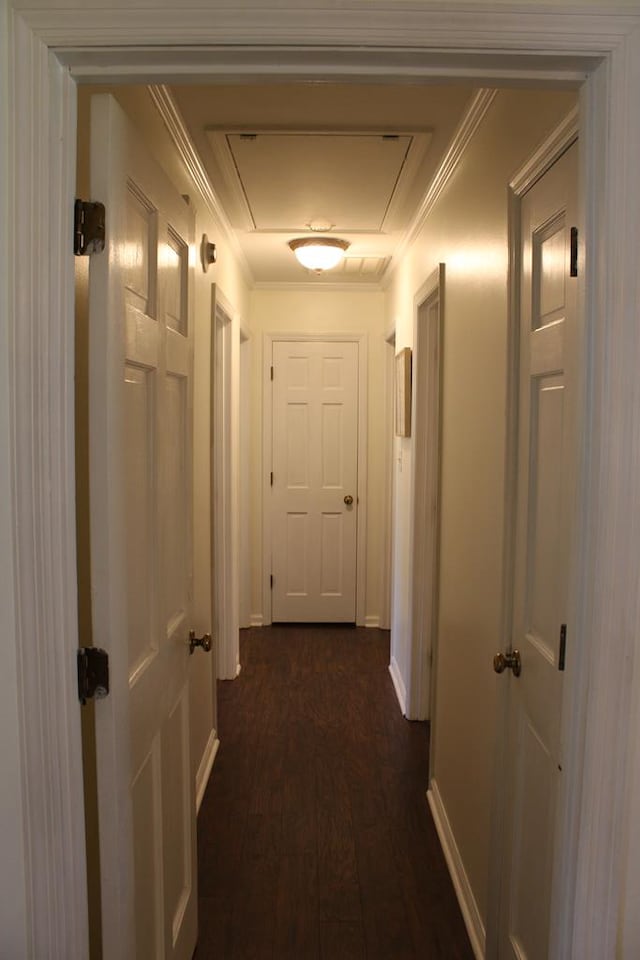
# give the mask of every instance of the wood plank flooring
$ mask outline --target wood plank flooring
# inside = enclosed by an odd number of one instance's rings
[[[364,960],[474,960],[427,803],[428,732],[425,724],[407,722],[400,713],[388,670],[389,633],[365,628],[290,625],[241,631],[241,675],[236,681],[219,683],[219,725],[221,745],[198,819],[199,882],[199,941],[195,960],[237,960]]]

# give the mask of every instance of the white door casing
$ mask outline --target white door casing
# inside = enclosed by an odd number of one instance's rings
[[[105,94],[91,100],[91,192],[107,209],[107,250],[92,261],[90,276],[90,457],[92,582],[94,641],[110,653],[111,695],[95,705],[104,958],[190,958],[195,945],[197,922],[195,811],[189,752],[188,638],[192,597],[192,352],[193,334],[190,251],[194,229],[193,214],[143,144],[114,99]]]
[[[272,358],[273,386],[271,517],[272,541],[272,618],[276,621],[323,622],[354,622],[356,618],[356,545],[358,502],[358,343],[335,341],[274,341]]]
[[[412,384],[412,442],[414,451],[411,495],[412,499],[412,527],[411,644],[410,672],[406,717],[413,720],[426,720],[433,715],[433,697],[432,664],[436,637],[439,537],[439,498],[441,439],[441,352],[445,265],[441,264],[436,272],[429,278],[416,298]],[[433,748],[429,761],[433,770]],[[431,743],[436,742],[431,727]]]
[[[211,415],[211,526],[211,586],[213,605],[213,626],[217,655],[217,679],[234,679],[239,673],[239,550],[238,490],[239,480],[238,422],[239,394],[237,378],[239,345],[231,306],[214,283],[212,287],[211,385],[212,410]]]
[[[619,914],[626,904],[617,865],[624,835],[625,768],[638,690],[629,681],[637,634],[633,607],[640,540],[628,518],[638,516],[638,433],[628,428],[634,409],[638,342],[636,238],[640,201],[634,182],[640,139],[640,121],[633,98],[640,79],[640,20],[634,8],[593,12],[577,8],[479,4],[464,11],[416,7],[402,19],[390,3],[355,17],[347,10],[333,9],[329,36],[325,10],[271,9],[253,19],[244,9],[175,11],[167,9],[121,11],[107,6],[99,15],[85,4],[14,11],[7,19],[12,56],[8,66],[9,94],[0,100],[0,117],[10,165],[2,196],[9,209],[1,267],[10,305],[4,328],[10,353],[8,393],[2,407],[12,483],[2,474],[2,491],[13,515],[14,592],[16,669],[6,660],[17,691],[22,750],[20,766],[11,767],[32,799],[24,809],[26,890],[14,889],[17,909],[28,903],[28,943],[65,958],[86,957],[84,842],[77,825],[83,809],[74,654],[77,646],[73,504],[73,268],[68,248],[74,192],[75,116],[74,76],[82,74],[117,82],[130,76],[127,57],[150,57],[149,78],[159,65],[164,79],[183,73],[183,66],[164,59],[157,40],[182,45],[193,70],[220,69],[216,58],[192,45],[214,43],[223,51],[239,41],[265,43],[265,74],[281,74],[281,51],[272,49],[274,30],[302,55],[300,74],[305,74],[309,38],[369,47],[376,75],[398,80],[402,72],[387,50],[376,48],[380,35],[394,36],[397,49],[424,45],[424,74],[460,76],[461,58],[478,53],[484,78],[511,76],[519,81],[575,78],[580,84],[587,251],[594,268],[581,288],[584,296],[584,400],[590,434],[577,510],[590,527],[575,549],[575,613],[584,651],[580,669],[566,677],[571,694],[565,823],[560,859],[574,850],[569,837],[581,828],[572,868],[578,878],[565,884],[554,907],[563,924],[567,950],[588,960],[613,955]],[[33,637],[48,645],[47,670],[32,670]],[[311,68],[315,76],[343,72],[330,59]],[[228,75],[245,75],[234,45]],[[577,72],[572,57],[586,54],[587,65]],[[525,50],[556,56],[552,67],[544,56],[527,57]],[[60,60],[73,50],[72,74]],[[352,77],[371,75],[354,61]],[[49,438],[49,443],[33,444],[33,435]],[[638,926],[631,910],[626,923]]]
[[[239,628],[249,628],[252,624],[251,610],[252,594],[251,509],[251,472],[252,468],[251,445],[251,380],[252,342],[249,330],[240,328],[239,385],[239,543],[238,547],[239,559]]]
[[[564,765],[561,737],[562,697],[565,664],[564,639],[568,624],[568,573],[572,507],[575,497],[577,444],[576,415],[575,335],[577,303],[577,279],[571,276],[571,228],[577,226],[577,146],[573,145],[524,196],[521,203],[520,362],[517,495],[512,648],[518,650],[522,671],[519,677],[507,670],[499,682],[509,685],[505,751],[507,790],[504,822],[505,854],[502,884],[500,955],[518,960],[536,960],[547,956],[550,948],[550,921],[557,805]],[[570,634],[567,670],[577,657],[577,639]]]

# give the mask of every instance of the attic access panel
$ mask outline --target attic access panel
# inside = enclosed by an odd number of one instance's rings
[[[323,220],[333,224],[333,230],[348,232],[379,232],[407,185],[404,181],[409,167],[413,170],[426,151],[431,135],[425,133],[309,132],[235,132],[207,131],[215,150],[224,145],[230,162],[222,165],[236,178],[235,191],[237,198],[242,198],[249,229],[260,231],[280,231],[303,230],[312,221]]]

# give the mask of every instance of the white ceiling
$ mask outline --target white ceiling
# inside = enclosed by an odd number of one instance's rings
[[[175,86],[170,89],[223,207],[235,231],[256,284],[311,283],[368,283],[380,281],[415,214],[474,90],[466,85],[448,86],[296,83],[288,84]],[[309,233],[311,222],[351,243],[343,266],[320,276],[299,266],[288,247],[288,240]]]

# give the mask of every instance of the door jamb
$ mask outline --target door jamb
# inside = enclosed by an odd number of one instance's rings
[[[250,538],[251,494],[251,393],[252,358],[252,344],[250,331],[241,324],[239,334],[240,338],[239,349],[239,468],[239,511],[239,539],[238,543],[239,567],[239,628],[246,628],[252,625],[251,609],[252,601],[252,572]]]
[[[272,469],[272,440],[273,418],[271,370],[274,342],[292,341],[355,342],[358,346],[358,451],[357,460],[358,480],[357,487],[358,509],[356,545],[356,625],[366,626],[366,541],[367,527],[368,405],[367,375],[368,371],[368,335],[361,333],[328,334],[268,333],[263,336],[263,475],[262,498],[263,560],[262,576],[263,624],[268,626],[272,621],[271,565],[272,549],[271,496],[270,474]]]
[[[412,417],[411,536],[410,550],[411,560],[410,636],[411,649],[406,718],[413,720],[426,720],[433,717],[433,695],[435,691],[435,665],[436,661],[439,558],[441,443],[442,395],[442,365],[445,265],[441,263],[425,282],[414,297],[412,400]],[[437,302],[439,307],[436,332],[427,330],[428,319],[422,319],[421,312]],[[437,404],[435,437],[429,414],[434,397]],[[428,507],[423,514],[419,502],[430,501],[435,497],[435,512]],[[431,335],[436,337],[436,352],[431,352]],[[427,556],[429,544],[433,544],[431,561]],[[431,724],[431,744],[435,743]],[[426,489],[426,498],[418,495]],[[428,595],[426,603],[420,602]]]
[[[217,677],[224,680],[234,679],[240,673],[239,644],[238,462],[238,416],[239,398],[237,373],[238,329],[233,308],[217,285],[212,283],[211,389],[211,577],[212,607]]]
[[[392,622],[393,547],[394,515],[395,455],[394,408],[395,349],[396,337],[395,325],[387,331],[384,337],[384,370],[385,406],[385,487],[384,502],[385,506],[384,547],[380,628],[389,630]]]

